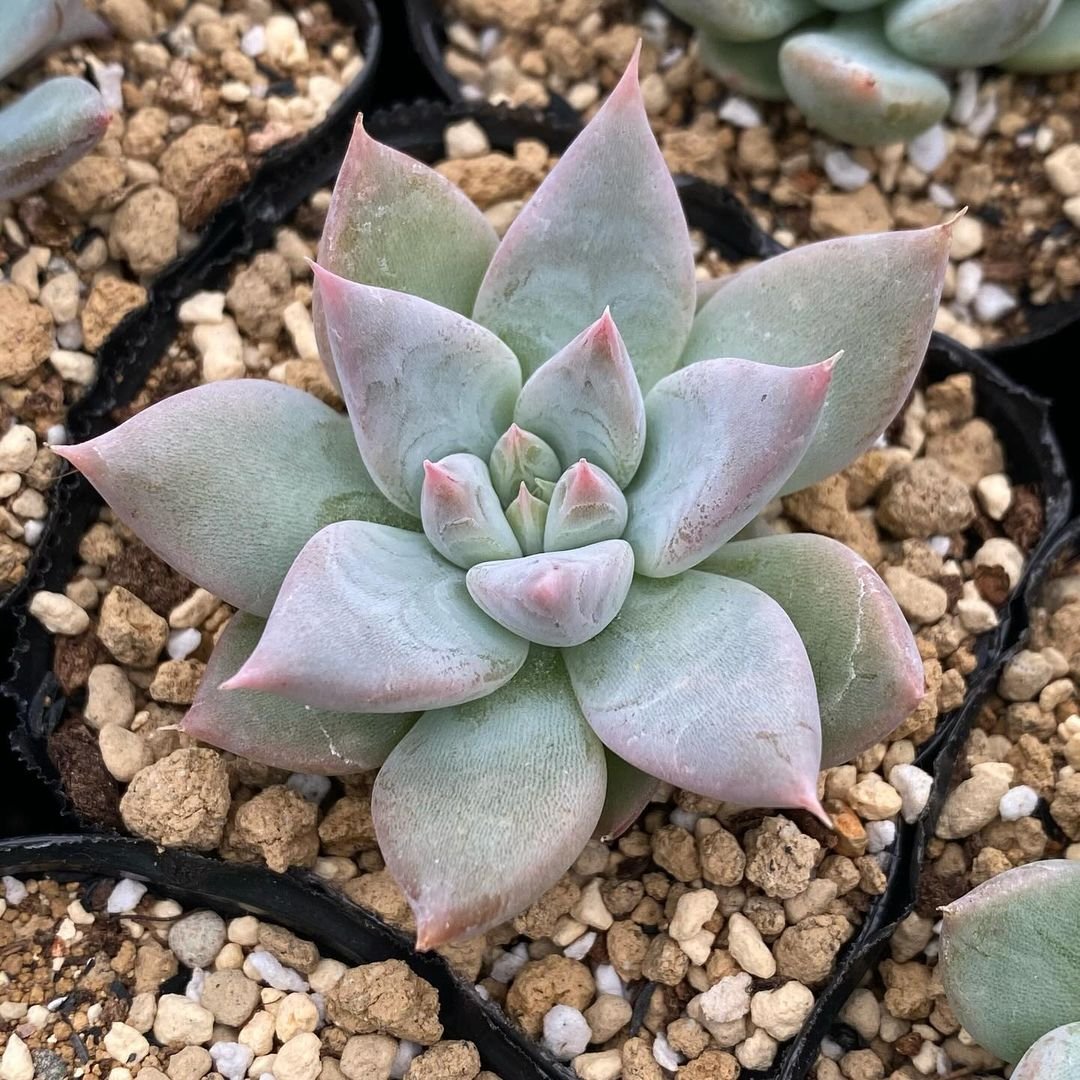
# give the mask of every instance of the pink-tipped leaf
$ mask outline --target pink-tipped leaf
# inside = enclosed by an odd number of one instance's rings
[[[544,547],[548,552],[567,550],[621,537],[627,524],[628,512],[626,498],[612,477],[582,458],[562,475],[552,492],[545,526]]]
[[[268,691],[314,707],[350,712],[409,712],[458,704],[489,694],[512,678],[527,657],[528,645],[482,613],[467,593],[464,573],[437,555],[425,536],[379,525],[347,520],[323,529],[305,546],[286,577],[257,649],[236,675],[223,684],[223,689]]]
[[[550,445],[537,435],[513,423],[498,440],[492,450],[489,461],[491,479],[497,493],[504,505],[510,503],[523,483],[531,487],[538,478],[553,482],[558,480],[562,470],[558,457]]]
[[[666,377],[645,398],[649,436],[642,464],[626,493],[630,515],[625,537],[634,548],[638,574],[665,578],[695,565],[742,529],[779,491],[807,450],[819,420],[832,375],[833,359],[812,366],[784,368],[732,358],[703,361]]]
[[[1019,1062],[1011,1075],[1010,1080],[1073,1080],[1080,1075],[1080,1021],[1053,1029],[1036,1041]]]

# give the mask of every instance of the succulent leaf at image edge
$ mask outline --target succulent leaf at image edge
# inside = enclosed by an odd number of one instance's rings
[[[685,217],[642,106],[635,57],[610,99],[552,170],[500,243],[481,212],[437,172],[369,138],[359,123],[335,188],[315,268],[317,331],[348,417],[298,390],[260,379],[215,382],[169,397],[93,441],[56,450],[82,471],[139,537],[179,571],[239,609],[220,638],[183,730],[207,743],[283,768],[336,775],[379,768],[371,801],[380,850],[416,915],[418,947],[433,948],[516,915],[561,877],[593,834],[624,830],[664,782],[736,804],[803,808],[830,823],[817,797],[818,768],[852,758],[902,723],[923,695],[923,668],[909,626],[873,569],[842,544],[816,535],[737,536],[781,491],[821,481],[874,444],[906,400],[925,354],[947,264],[951,227],[823,242],[741,271],[695,313],[695,266]]]

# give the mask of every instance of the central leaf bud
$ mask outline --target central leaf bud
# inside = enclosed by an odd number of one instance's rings
[[[544,548],[548,551],[565,550],[621,537],[626,527],[628,512],[626,499],[616,483],[606,472],[582,459],[562,474],[551,495],[544,536]]]
[[[491,480],[503,506],[508,505],[518,492],[520,484],[525,482],[531,489],[537,480],[556,481],[562,470],[557,455],[544,440],[512,423],[509,428],[497,441],[490,455],[490,470]]]

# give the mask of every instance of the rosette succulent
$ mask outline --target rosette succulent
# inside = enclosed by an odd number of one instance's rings
[[[696,313],[695,264],[685,217],[643,110],[635,60],[604,106],[552,170],[500,242],[484,215],[440,174],[356,131],[337,181],[314,271],[317,326],[328,370],[348,409],[347,419],[307,393],[260,379],[211,383],[165,400],[90,443],[56,449],[90,478],[123,521],[174,567],[239,609],[218,642],[184,730],[212,744],[277,766],[333,774],[380,767],[371,804],[383,857],[414,909],[421,948],[493,926],[524,907],[562,875],[594,831],[612,835],[631,821],[663,781],[737,804],[803,807],[828,822],[816,792],[819,765],[848,760],[902,722],[923,693],[923,669],[908,626],[874,570],[840,543],[807,534],[738,539],[772,498],[828,477],[875,442],[907,397],[926,350],[947,262],[949,227],[823,242],[744,270],[723,283]]]
[[[92,149],[107,129],[111,115],[100,93],[87,80],[66,76],[46,80],[0,111],[0,199],[14,198],[38,189]],[[81,0],[1,0],[0,5],[0,80],[5,78],[42,53],[85,38],[105,36],[107,24],[84,8]]]
[[[1044,73],[1080,70],[1080,0],[665,0],[667,7],[698,29],[700,57],[707,68],[733,89],[765,100],[792,100],[814,126],[836,139],[861,146],[911,139],[940,120],[948,110],[951,92],[940,71],[998,64],[1017,72]]]

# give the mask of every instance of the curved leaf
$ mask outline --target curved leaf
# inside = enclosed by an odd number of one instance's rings
[[[565,464],[583,458],[607,472],[622,489],[627,485],[638,468],[645,445],[645,415],[643,399],[628,352],[609,311],[605,310],[604,315],[545,363],[526,381],[515,407],[515,421],[548,441]]]
[[[814,673],[822,730],[822,767],[828,767],[848,761],[886,737],[912,712],[924,693],[924,670],[915,640],[895,600],[873,568],[843,544],[826,537],[809,534],[787,534],[727,543],[698,567],[742,580],[769,594],[782,607],[802,638]]]
[[[1000,65],[1007,70],[1024,73],[1047,74],[1080,70],[1080,0],[1065,0],[1050,23],[1037,37],[1002,61]]]
[[[1010,1080],[1073,1080],[1080,1075],[1080,1022],[1057,1027],[1040,1038],[1025,1054],[1011,1074]]]
[[[780,77],[779,64],[779,51],[784,39],[784,35],[762,41],[748,42],[731,42],[709,32],[698,35],[698,49],[703,66],[732,91],[768,101],[785,101],[787,94]]]
[[[543,645],[563,647],[577,645],[597,635],[616,617],[633,580],[634,564],[632,550],[624,541],[615,539],[572,550],[479,564],[469,570],[466,578],[469,593],[482,610],[500,624],[526,640]]]
[[[828,240],[793,250],[733,275],[700,311],[682,360],[686,366],[716,355],[721,348],[762,363],[788,366],[801,363],[807,355],[830,355],[842,349],[845,357],[834,373],[820,424],[809,450],[782,490],[786,493],[813,484],[841,469],[871,445],[902,407],[924,358],[941,293],[950,247],[950,224],[929,229]]]
[[[566,550],[621,537],[627,524],[628,510],[626,499],[614,480],[606,473],[582,459],[566,471],[555,486],[551,496],[544,534],[544,549],[550,552]]]
[[[952,1008],[966,1030],[986,1049],[1007,1061],[1016,1062],[1043,1034],[1080,1016],[1080,862],[1057,859],[1024,865],[997,875],[944,908],[939,971]]]
[[[640,770],[704,796],[746,805],[804,807],[828,822],[815,793],[820,754],[820,731],[812,669],[799,636],[778,603],[748,584],[692,570],[669,580],[636,577],[618,618],[596,639],[564,652],[568,672],[586,718],[603,743]]]
[[[372,809],[378,841],[389,870],[405,894],[416,917],[418,949],[429,949],[482,931],[517,914],[557,881],[588,842],[604,802],[605,768],[603,749],[581,716],[558,654],[536,649],[526,665],[511,683],[478,702],[425,714],[391,754],[373,786]]]
[[[522,483],[532,487],[539,478],[555,483],[563,470],[555,452],[543,439],[513,423],[497,441],[490,455],[489,464],[491,480],[503,504],[508,504],[519,490]]]
[[[674,368],[694,311],[694,262],[687,226],[675,187],[648,123],[637,79],[637,53],[617,86],[511,225],[484,275],[474,310],[474,318],[497,333],[515,351],[527,377],[609,308],[618,322],[641,385],[646,389]]]
[[[522,481],[517,496],[505,511],[506,518],[511,527],[524,555],[531,555],[544,551],[544,534],[548,512],[548,503],[530,493],[524,481]]]
[[[525,660],[529,645],[484,616],[469,597],[463,572],[437,556],[424,536],[366,522],[346,521],[322,529],[303,549],[285,579],[259,645],[238,674],[222,685],[222,689],[265,690],[316,707],[341,711],[408,712],[457,704],[485,696],[511,679]]]
[[[108,26],[101,18],[88,11],[80,0],[5,0],[0,6],[0,79],[4,79],[47,49],[57,49],[66,44],[86,38],[108,36]]]
[[[804,20],[818,13],[820,9],[810,0],[705,0],[667,0],[667,6],[676,15],[692,25],[730,42],[753,42],[775,37],[789,30]]]
[[[805,453],[819,420],[836,358],[808,367],[780,367],[731,358],[702,361],[666,377],[645,399],[649,436],[642,465],[626,493],[630,518],[625,536],[635,550],[637,573],[666,578],[696,564],[743,528],[779,491]]]
[[[237,672],[256,648],[266,623],[261,619],[238,612],[231,618],[213,650],[196,697],[180,726],[185,733],[219,748],[264,764],[299,772],[329,775],[350,774],[379,767],[414,722],[418,715],[363,714],[321,710],[258,691],[221,690],[219,685]]]
[[[415,296],[351,282],[316,265],[316,288],[322,299],[330,345],[360,452],[374,481],[393,504],[411,513],[418,514],[425,458],[435,460],[457,452],[471,453],[485,459],[509,424],[521,382],[520,368],[512,352],[488,331],[463,316]]]
[[[605,842],[615,839],[626,832],[651,801],[661,785],[660,781],[636,768],[605,746],[605,754],[607,769],[607,783],[605,801],[599,820],[594,831],[594,837]]]
[[[380,495],[363,467],[346,418],[305,392],[265,380],[235,380],[196,387],[155,404],[112,431],[83,444],[53,448],[85,474],[117,514],[159,556],[197,584],[244,611],[267,616],[287,570],[306,542],[323,526],[342,519],[361,519],[399,525],[410,520]]]

